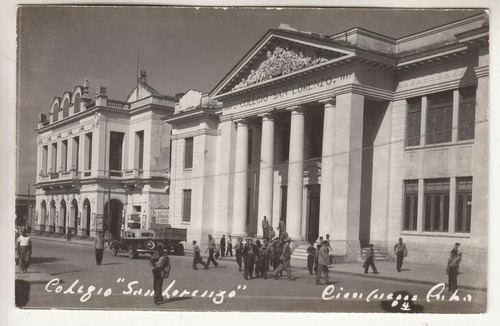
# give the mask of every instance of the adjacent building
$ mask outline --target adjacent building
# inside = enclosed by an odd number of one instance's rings
[[[169,222],[168,209],[170,149],[170,126],[162,122],[162,118],[173,114],[175,98],[161,94],[147,84],[146,73],[141,70],[135,86],[124,101],[109,99],[105,87],[98,87],[94,98],[89,93],[89,83],[75,87],[52,100],[49,113],[40,115],[37,132],[38,144],[35,225],[35,231],[53,234],[70,233],[85,237],[94,237],[97,231],[108,231],[109,237],[118,237],[122,230],[129,228],[146,228],[166,226]]]
[[[171,126],[172,156],[170,197],[170,221],[173,226],[188,228],[188,239],[203,240],[209,235],[257,236],[262,234],[261,221],[265,215],[275,229],[283,219],[294,241],[315,241],[319,235],[330,234],[335,255],[345,261],[355,261],[364,247],[371,243],[389,254],[400,236],[409,248],[408,261],[443,264],[456,241],[467,249],[463,264],[471,266],[487,260],[488,228],[488,187],[489,33],[488,16],[479,15],[397,39],[359,28],[355,28],[332,35],[322,35],[301,31],[286,25],[268,31],[207,95],[191,89],[177,103],[174,114],[163,119],[166,126]],[[45,138],[42,146],[54,146]]]

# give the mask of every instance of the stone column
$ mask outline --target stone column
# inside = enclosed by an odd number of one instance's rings
[[[265,215],[270,224],[271,222],[273,199],[273,174],[274,170],[273,168],[274,160],[273,162],[274,154],[274,118],[272,114],[268,112],[261,115],[262,119],[261,155],[260,165],[259,184],[258,220],[257,231],[258,229],[258,234],[261,238],[263,232],[261,223]]]
[[[235,160],[234,192],[233,215],[232,236],[237,237],[246,236],[245,227],[246,229],[247,207],[247,191],[248,183],[247,178],[248,156],[248,133],[249,135],[248,123],[243,119],[237,121],[236,149]]]
[[[334,152],[334,122],[335,122],[334,118],[335,104],[336,106],[335,98],[331,98],[320,101],[324,106],[323,138],[322,151],[321,180],[320,207],[319,229],[321,234],[332,234],[332,221],[333,207],[332,203],[333,195]]]
[[[288,109],[291,113],[290,142],[288,173],[287,213],[286,229],[290,237],[294,240],[302,240],[301,232],[303,188],[303,169],[304,147],[304,115],[302,107],[296,106]]]
[[[333,216],[332,223],[333,231],[330,235],[333,252],[336,255],[345,256],[345,261],[356,261],[360,251],[359,235],[360,209],[362,178],[362,152],[363,130],[364,96],[352,93],[337,95],[336,102],[334,129],[334,141],[335,155],[333,159],[334,165],[333,188]]]

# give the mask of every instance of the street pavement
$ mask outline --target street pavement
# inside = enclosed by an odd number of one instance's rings
[[[486,308],[486,276],[478,271],[462,270],[458,280],[460,290],[455,297],[446,290],[447,278],[443,267],[405,263],[401,273],[396,272],[394,263],[377,261],[378,274],[365,274],[360,263],[336,264],[330,268],[330,285],[317,286],[314,279],[304,267],[305,261],[292,261],[295,281],[291,282],[285,277],[278,280],[258,278],[246,281],[238,270],[234,258],[219,258],[219,268],[191,270],[192,256],[189,252],[184,256],[171,256],[172,270],[170,277],[164,283],[164,292],[167,302],[158,306],[154,305],[151,294],[152,278],[149,266],[149,255],[144,255],[134,260],[129,259],[124,251],[115,257],[106,249],[103,265],[96,267],[91,241],[74,239],[69,244],[65,239],[33,236],[33,262],[27,274],[16,273],[16,281],[28,288],[29,297],[24,308],[165,310],[186,311],[297,311],[325,312],[332,311],[355,312],[450,312],[471,313],[484,312]],[[404,293],[398,301],[386,296],[394,292]]]

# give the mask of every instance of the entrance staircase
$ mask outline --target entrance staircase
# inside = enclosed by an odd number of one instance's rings
[[[295,242],[292,257],[292,259],[304,260],[305,262],[307,259],[307,248],[309,247],[309,243],[304,241],[299,242]],[[391,259],[379,249],[376,247],[374,247],[375,261],[391,261]],[[363,262],[365,258],[366,253],[369,248],[365,247],[361,249],[361,255],[358,255],[358,261]],[[315,243],[315,248],[318,243]]]
[[[388,258],[381,250],[374,246],[375,261],[389,261],[392,260]],[[369,249],[369,247],[364,247],[362,248],[361,249],[361,255],[359,258],[360,261],[364,261],[365,257],[366,257],[366,253]]]

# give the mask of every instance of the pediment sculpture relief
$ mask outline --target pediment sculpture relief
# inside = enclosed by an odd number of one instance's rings
[[[301,51],[297,53],[291,50],[282,48],[277,46],[273,52],[267,50],[267,59],[260,64],[257,70],[252,69],[248,77],[241,79],[243,80],[232,89],[235,90],[239,89],[272,79],[273,78],[286,75],[302,69],[310,67],[327,61],[327,58],[318,57],[314,58],[305,56]]]

